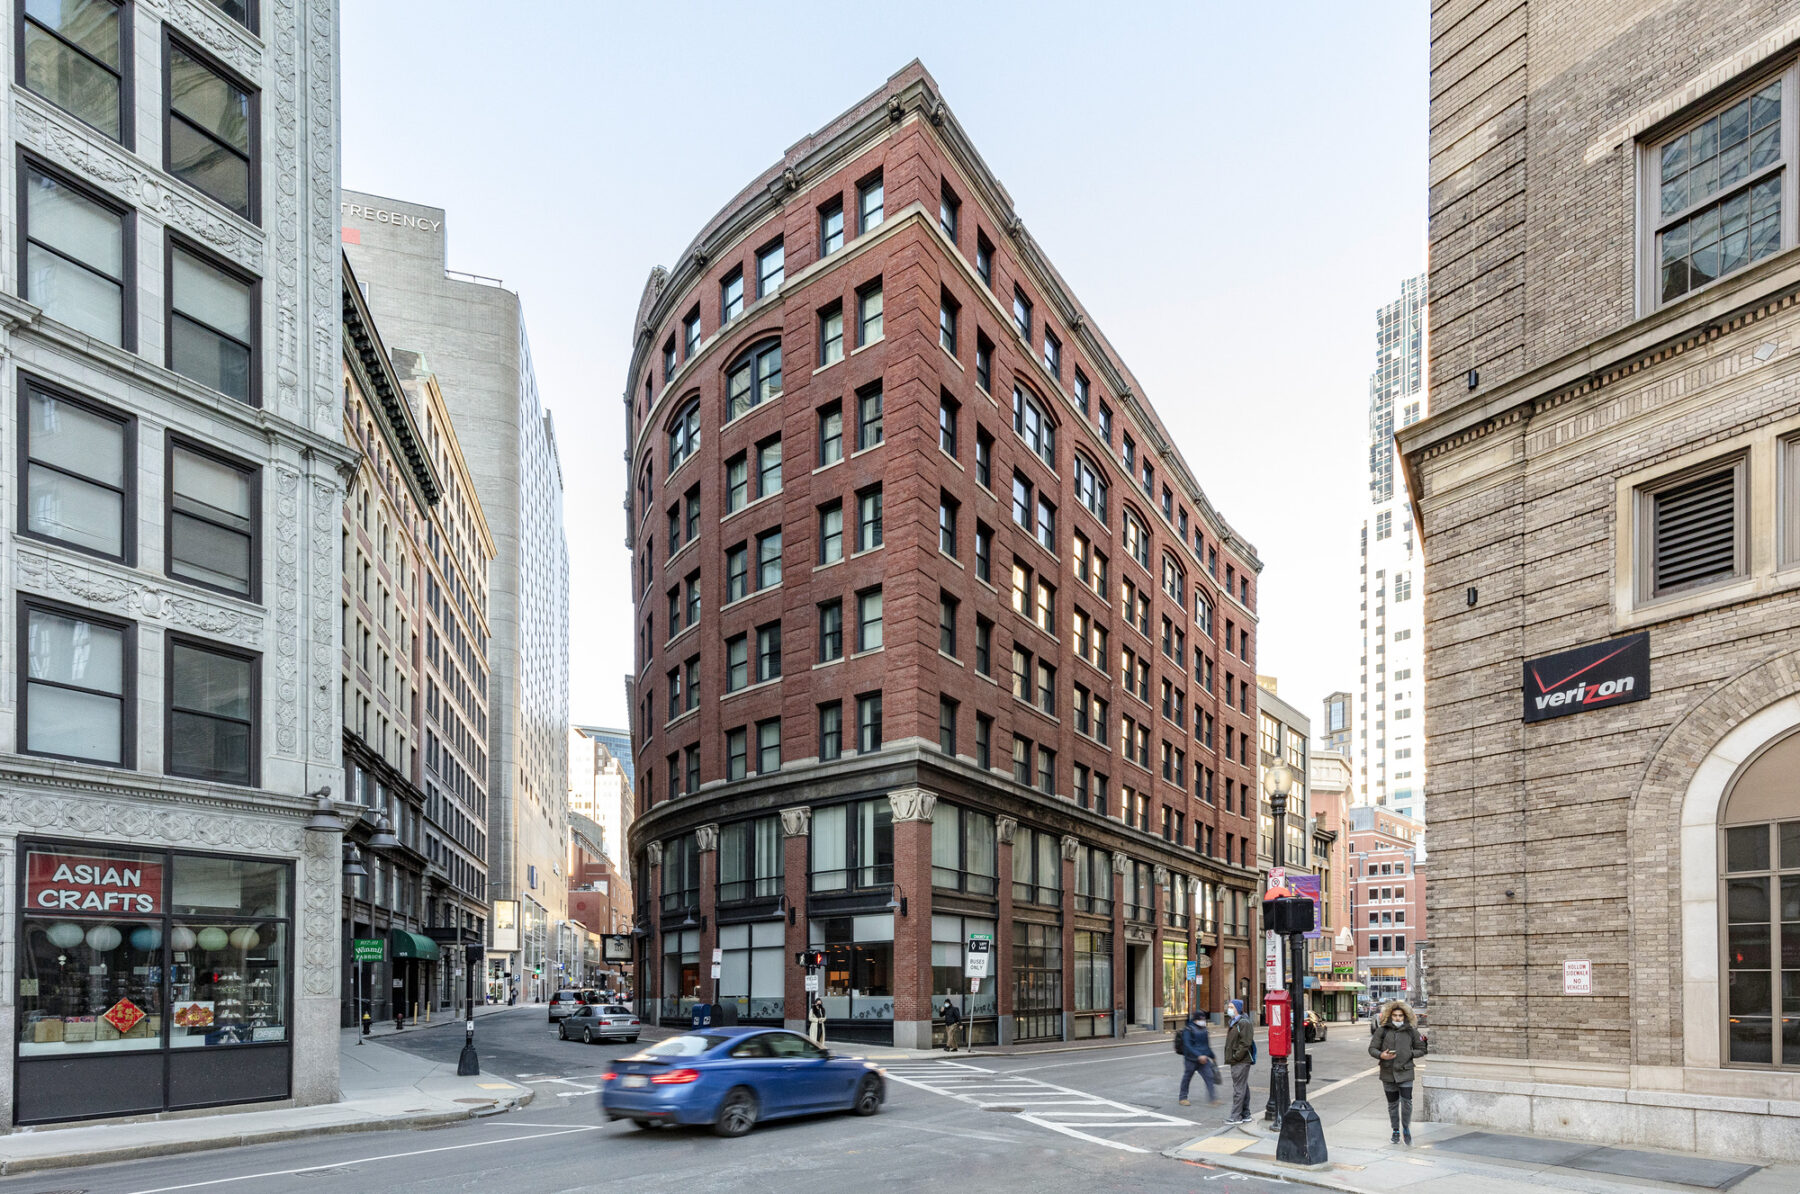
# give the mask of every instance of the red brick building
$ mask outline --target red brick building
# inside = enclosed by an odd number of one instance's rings
[[[802,140],[728,203],[669,270],[653,269],[641,302],[626,395],[638,670],[631,679],[637,807],[630,838],[643,1004],[674,1020],[695,1000],[736,1002],[741,1020],[800,1024],[808,995],[796,952],[825,951],[820,987],[835,1036],[926,1044],[944,998],[961,1001],[980,1041],[1110,1036],[1248,991],[1253,887],[1255,553],[1218,515],[1124,364],[1033,240],[924,69],[916,61],[824,129]],[[969,942],[991,940],[991,977],[969,990]]]
[[[1379,1001],[1396,998],[1416,999],[1419,993],[1419,948],[1427,943],[1426,884],[1421,845],[1422,823],[1377,806],[1356,806],[1349,809],[1350,922],[1356,933],[1357,979],[1365,984],[1364,998]]]

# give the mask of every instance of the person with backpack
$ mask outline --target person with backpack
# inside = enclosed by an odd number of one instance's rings
[[[1185,1059],[1178,1098],[1180,1106],[1190,1106],[1189,1091],[1192,1077],[1196,1071],[1200,1073],[1206,1088],[1208,1104],[1216,1103],[1214,1057],[1207,1028],[1197,1012],[1190,1016],[1184,1026],[1174,1035],[1175,1051]]]
[[[1250,1078],[1256,1055],[1253,1024],[1245,1013],[1243,1000],[1235,999],[1228,1004],[1229,1025],[1223,1061],[1231,1070],[1233,1089],[1233,1100],[1230,1114],[1225,1122],[1229,1125],[1249,1123]]]
[[[1416,1060],[1428,1054],[1427,1036],[1419,1030],[1414,1012],[1404,1000],[1394,1000],[1384,1005],[1380,1017],[1372,1027],[1368,1054],[1379,1061],[1380,1076],[1388,1104],[1393,1143],[1412,1143],[1410,1125]]]

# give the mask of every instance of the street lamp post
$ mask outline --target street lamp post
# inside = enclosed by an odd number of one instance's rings
[[[1272,868],[1279,871],[1285,868],[1285,826],[1287,801],[1294,784],[1294,772],[1279,760],[1265,770],[1261,786],[1270,803],[1274,832]],[[1271,1070],[1270,1095],[1265,1107],[1264,1119],[1279,1127],[1290,1103],[1289,1067],[1286,1055],[1275,1055],[1271,1049]],[[1300,1014],[1297,1002],[1290,1005],[1290,1036],[1298,1036],[1298,1028],[1294,1021]],[[1282,950],[1278,945],[1276,959],[1281,960]]]

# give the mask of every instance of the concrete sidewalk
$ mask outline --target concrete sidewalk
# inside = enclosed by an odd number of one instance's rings
[[[1207,1166],[1351,1194],[1383,1194],[1403,1188],[1411,1194],[1481,1194],[1552,1189],[1568,1194],[1633,1194],[1651,1191],[1731,1190],[1735,1194],[1791,1194],[1800,1189],[1800,1165],[1759,1165],[1753,1158],[1737,1162],[1687,1153],[1601,1145],[1495,1133],[1460,1125],[1413,1122],[1413,1145],[1392,1144],[1385,1099],[1378,1081],[1371,1076],[1315,1105],[1324,1127],[1330,1161],[1313,1170],[1276,1161],[1276,1135],[1259,1124],[1227,1129],[1167,1151],[1166,1156]]]
[[[428,1127],[503,1112],[528,1104],[534,1095],[529,1088],[492,1076],[458,1077],[455,1063],[436,1063],[368,1038],[359,1046],[355,1029],[343,1029],[340,1040],[340,1102],[325,1105],[254,1110],[228,1109],[150,1117],[113,1119],[100,1124],[19,1129],[0,1138],[0,1176],[340,1133]],[[453,1020],[404,1030],[436,1032]]]

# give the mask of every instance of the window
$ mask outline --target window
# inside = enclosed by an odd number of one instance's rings
[[[940,396],[939,429],[939,448],[946,454],[953,458],[958,456],[958,420],[960,405],[946,393]]]
[[[780,529],[776,529],[757,536],[757,589],[763,590],[780,583],[782,576],[782,533]]]
[[[822,761],[831,761],[840,758],[842,753],[842,710],[840,702],[830,702],[819,707],[819,756]]]
[[[882,175],[878,174],[858,185],[859,234],[867,233],[880,225],[884,218],[884,191]]]
[[[991,647],[993,624],[988,618],[978,616],[976,622],[976,671],[983,676],[992,677],[991,654]]]
[[[883,442],[883,391],[879,383],[857,394],[857,451],[865,450]]]
[[[1079,367],[1074,369],[1074,393],[1077,404],[1084,416],[1089,415],[1090,411],[1090,382]]]
[[[940,303],[940,346],[953,357],[958,356],[957,325],[959,306],[945,291],[941,296]]]
[[[1044,363],[1047,370],[1059,381],[1061,380],[1061,342],[1046,326],[1044,345]]]
[[[957,535],[957,517],[960,505],[946,494],[940,493],[939,525],[939,550],[954,559],[958,556]]]
[[[663,351],[663,382],[666,387],[676,371],[678,363],[677,351],[675,338],[672,334],[665,343]]]
[[[836,463],[843,458],[843,426],[841,404],[835,402],[820,411],[818,418],[819,462],[820,467]]]
[[[1195,623],[1210,638],[1213,634],[1213,628],[1212,607],[1210,603],[1200,591],[1196,588],[1195,597]]]
[[[993,269],[994,247],[988,240],[986,236],[978,231],[977,236],[976,271],[987,286],[992,290],[993,280]]]
[[[1028,447],[1050,467],[1055,469],[1054,427],[1035,395],[1015,384],[1013,398],[1014,427],[1016,432],[1024,439]]]
[[[1744,519],[1740,512],[1744,505],[1746,462],[1742,458],[1639,490],[1639,559],[1639,599],[1657,598],[1743,575],[1745,570]]]
[[[745,304],[744,276],[741,266],[726,274],[720,283],[721,325],[727,324],[742,314]]]
[[[124,100],[123,65],[130,57],[128,9],[112,0],[90,0],[80,4],[21,3],[20,75],[23,85],[115,141],[128,142],[130,132],[130,110]]]
[[[842,301],[838,300],[820,312],[818,316],[820,353],[818,362],[820,367],[834,364],[843,359],[843,340],[844,330]]]
[[[20,200],[20,247],[23,297],[53,318],[107,343],[128,349],[134,349],[132,244],[131,227],[126,211],[25,159],[21,169],[23,193]]]
[[[739,544],[727,550],[726,555],[727,588],[726,597],[728,603],[745,597],[748,593],[747,575],[748,571],[748,552],[745,544]]]
[[[1099,405],[1098,422],[1098,429],[1103,440],[1110,445],[1112,441],[1112,410],[1103,402]]]
[[[1123,514],[1124,541],[1127,552],[1142,566],[1148,569],[1149,545],[1149,536],[1147,528],[1131,509],[1126,509]]]
[[[960,199],[951,191],[947,181],[942,181],[940,192],[940,228],[953,245],[957,242]]]
[[[724,903],[761,898],[773,899],[782,892],[783,848],[779,817],[769,816],[729,823],[720,827],[718,857],[718,901]],[[761,968],[764,959],[739,956],[736,960],[748,979],[748,970],[753,966]],[[734,954],[740,952],[726,947],[724,969],[728,974],[733,968]],[[749,953],[750,936],[746,933],[740,937],[744,955]],[[731,926],[721,926],[720,936],[722,943],[733,930]],[[722,984],[727,991],[733,988],[728,977]],[[775,942],[779,944],[779,930]],[[772,961],[779,963],[779,955]]]
[[[1184,572],[1172,556],[1165,556],[1162,561],[1162,585],[1165,592],[1179,607],[1184,605],[1186,588]]]
[[[778,622],[759,626],[756,630],[757,650],[755,680],[760,683],[779,678],[782,674],[781,661],[781,628]]]
[[[684,667],[686,699],[685,712],[698,709],[700,702],[699,656],[696,656],[685,663]],[[695,791],[695,786],[691,785],[687,791]]]
[[[197,448],[171,436],[168,449],[168,541],[166,547],[169,575],[254,600],[258,578],[259,470]]]
[[[756,345],[742,354],[727,372],[726,386],[727,402],[726,422],[735,419],[783,390],[781,344],[775,341]]]
[[[858,744],[858,753],[869,753],[879,749],[882,743],[882,698],[880,692],[857,695],[856,700]]]
[[[1032,528],[1034,488],[1031,482],[1021,473],[1015,472],[1012,485],[1012,516],[1015,523],[1029,532]]]
[[[130,623],[100,618],[87,612],[28,600],[22,603],[24,640],[19,652],[26,665],[20,687],[20,741],[25,752],[113,765],[132,765],[135,716],[134,628]]]
[[[1021,785],[1030,786],[1033,773],[1032,763],[1033,743],[1028,739],[1015,733],[1012,739],[1012,778]]]
[[[726,508],[728,513],[742,509],[748,504],[748,459],[746,454],[739,453],[726,462]]]
[[[1394,598],[1396,602],[1409,600],[1411,596],[1411,580],[1409,572],[1398,572],[1394,580]],[[1247,643],[1245,648],[1247,652]]]
[[[836,563],[843,558],[843,510],[841,501],[834,501],[819,510],[819,532],[820,550],[819,561],[821,565]]]
[[[976,478],[981,487],[992,490],[992,470],[994,441],[992,435],[984,428],[978,427],[976,443]]]
[[[881,546],[883,541],[883,497],[880,485],[857,494],[858,518],[856,548],[858,552],[867,551]]]
[[[881,283],[879,279],[858,291],[856,296],[858,316],[858,347],[865,346],[883,338],[883,320],[884,304]]]
[[[42,384],[21,374],[23,445],[26,472],[19,523],[27,535],[59,542],[79,550],[125,562],[132,556],[135,515],[135,419],[45,388]]]
[[[700,313],[697,306],[684,318],[683,325],[684,360],[691,359],[699,347],[701,335],[700,328]]]
[[[257,147],[259,140],[257,94],[171,36],[165,39],[164,94],[167,98],[164,129],[164,168],[245,219],[258,220]]]
[[[857,611],[857,652],[863,652],[878,649],[883,645],[883,613],[882,590],[877,588],[858,593],[856,597]]]
[[[668,432],[669,458],[669,473],[673,472],[697,451],[700,444],[700,405],[697,397],[687,403],[671,423]]]
[[[758,499],[765,498],[780,492],[782,487],[782,448],[780,438],[776,436],[758,444],[756,448],[758,479]]]
[[[844,208],[842,198],[838,195],[819,208],[820,236],[820,258],[827,256],[841,248],[844,242]]]
[[[947,697],[940,696],[939,721],[939,748],[942,753],[953,757],[956,753],[956,720],[959,703]]]
[[[939,651],[953,658],[957,657],[957,618],[959,601],[948,593],[940,592],[940,634]]]
[[[826,662],[843,657],[843,613],[841,600],[833,600],[819,605],[819,661]]]
[[[977,714],[976,723],[976,760],[981,770],[990,770],[992,764],[991,749],[993,726],[993,717],[983,714]]]
[[[726,738],[727,768],[725,777],[729,780],[740,780],[747,776],[747,738],[745,728],[739,727],[727,731]]]
[[[1384,510],[1378,512],[1376,518],[1376,541],[1386,540],[1392,536],[1392,512]]]
[[[256,785],[258,750],[257,711],[259,706],[257,657],[200,641],[169,635],[167,660],[166,769],[169,774],[215,782],[252,786]]]
[[[1040,494],[1036,504],[1036,536],[1041,545],[1054,552],[1056,547],[1055,518],[1055,507]]]
[[[727,640],[727,673],[725,689],[727,693],[739,691],[749,685],[748,636],[741,633]]]
[[[1020,287],[1015,286],[1013,301],[1013,317],[1016,329],[1020,337],[1029,345],[1031,339],[1032,305]]]
[[[1075,493],[1079,503],[1104,524],[1107,520],[1107,485],[1103,475],[1083,456],[1077,453],[1074,458],[1073,468]]]
[[[976,343],[976,382],[982,391],[992,394],[992,367],[994,346],[986,336],[978,331]]]
[[[1783,79],[1776,78],[1652,149],[1645,174],[1652,191],[1645,209],[1653,210],[1655,302],[1669,302],[1781,249],[1781,223],[1787,176],[1782,127]]]
[[[778,772],[781,763],[780,744],[780,719],[776,718],[760,722],[756,725],[758,750],[757,771],[761,776]]]
[[[759,251],[757,255],[757,271],[758,277],[757,296],[761,298],[780,288],[784,280],[784,265],[785,261],[784,246],[778,238],[775,243]]]

